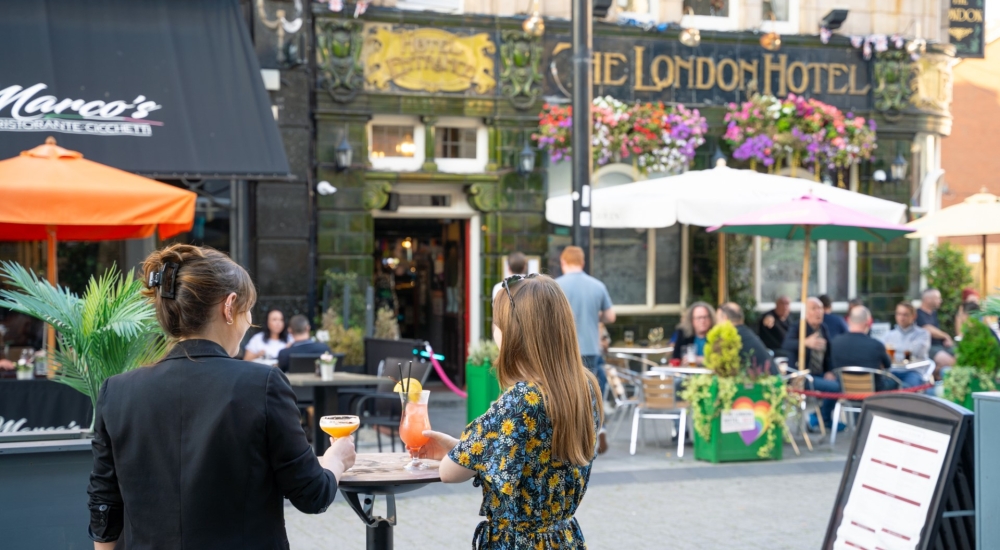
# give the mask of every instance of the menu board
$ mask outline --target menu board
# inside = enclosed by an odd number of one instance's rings
[[[874,414],[850,490],[833,546],[834,550],[912,550],[917,548],[926,523],[951,440],[948,434]]]

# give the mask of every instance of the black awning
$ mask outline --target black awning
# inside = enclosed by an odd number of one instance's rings
[[[46,136],[53,135],[61,146],[81,152],[86,158],[132,172],[170,177],[287,177],[290,171],[252,44],[237,0],[0,0],[0,159],[11,157],[44,142]]]

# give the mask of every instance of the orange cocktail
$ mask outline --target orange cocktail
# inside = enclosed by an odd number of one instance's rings
[[[340,416],[325,416],[320,419],[320,428],[334,439],[337,439],[350,436],[359,428],[360,421],[358,416],[348,415]]]
[[[427,468],[417,457],[421,448],[429,442],[429,438],[423,435],[423,431],[431,429],[427,408],[430,391],[425,390],[418,393],[414,392],[408,394],[400,392],[402,411],[399,432],[400,438],[406,446],[411,456],[411,461],[405,468],[409,470]]]

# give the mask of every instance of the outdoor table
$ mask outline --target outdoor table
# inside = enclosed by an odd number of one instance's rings
[[[313,445],[317,456],[321,456],[328,446],[328,438],[320,427],[321,416],[338,414],[338,388],[348,386],[371,386],[379,383],[392,381],[390,378],[342,372],[335,372],[333,380],[323,380],[318,376],[312,373],[292,373],[286,375],[293,389],[297,387],[307,388],[311,387],[313,391],[313,404],[315,413],[313,420]]]
[[[710,369],[699,367],[679,367],[666,366],[662,367],[655,367],[650,370],[657,373],[689,375],[707,374],[711,374],[714,372]]]
[[[673,353],[673,346],[669,344],[665,343],[657,346],[635,346],[617,345],[608,348],[608,354],[614,354],[621,353],[626,354],[635,355],[648,360],[649,355],[665,355]],[[648,369],[648,365],[642,364],[641,372],[645,373]]]
[[[387,550],[393,548],[393,527],[396,523],[395,495],[414,491],[434,482],[440,482],[439,461],[423,460],[430,467],[424,470],[408,471],[403,468],[410,460],[409,453],[374,453],[372,454],[358,454],[354,466],[344,474],[338,482],[339,489],[352,508],[366,525],[366,549],[371,550]],[[375,496],[386,496],[386,517],[373,515]]]

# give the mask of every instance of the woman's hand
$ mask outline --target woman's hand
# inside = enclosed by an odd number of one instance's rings
[[[421,448],[419,452],[419,458],[424,458],[432,460],[442,460],[459,443],[458,439],[443,433],[431,430],[427,430],[423,432],[424,436],[430,438],[430,441]]]
[[[320,461],[322,467],[327,469],[334,473],[335,478],[339,480],[345,471],[349,470],[355,463],[356,454],[353,437],[349,436],[337,439],[330,438],[331,445],[326,451]]]

